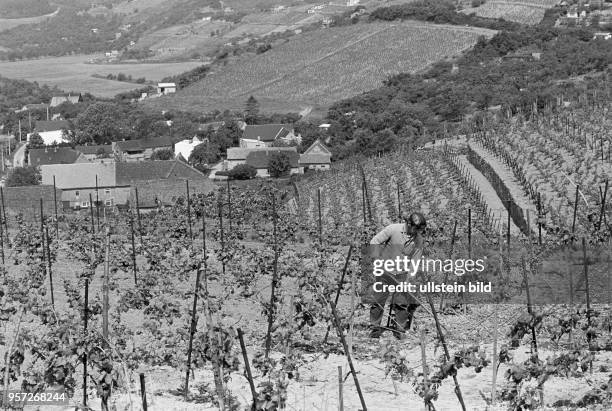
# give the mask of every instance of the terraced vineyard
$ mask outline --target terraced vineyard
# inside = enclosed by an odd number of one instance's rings
[[[415,72],[423,69],[431,63],[457,54],[474,43],[479,35],[491,36],[494,32],[490,30],[406,22],[397,24],[379,23],[363,24],[317,31],[296,36],[288,42],[261,55],[244,57],[222,67],[199,82],[181,91],[170,98],[164,98],[148,103],[160,107],[173,107],[192,110],[233,109],[242,109],[246,99],[251,95],[259,98],[264,110],[270,101],[283,111],[298,111],[305,106],[324,106],[333,102],[374,88],[389,75],[401,72]]]
[[[326,227],[334,227],[334,231],[351,232],[373,218],[371,222],[378,226],[383,226],[399,220],[398,211],[419,211],[431,217],[433,230],[451,230],[454,221],[465,221],[471,208],[473,229],[486,236],[497,233],[500,228],[506,229],[505,221],[488,217],[493,210],[488,210],[481,194],[461,170],[453,152],[440,150],[424,150],[411,153],[398,153],[369,160],[360,165],[353,163],[345,164],[333,172],[322,175],[315,179],[309,178],[297,184],[301,208],[304,212],[310,226],[316,227],[318,218],[318,190],[320,190],[322,224]]]
[[[530,121],[516,120],[502,124],[496,124],[495,129],[478,135],[478,139],[493,153],[512,167],[518,179],[522,181],[525,191],[531,195],[533,202],[537,201],[537,192],[540,196],[543,216],[549,229],[571,231],[574,224],[574,207],[577,206],[575,232],[584,234],[592,231],[599,222],[600,216],[604,210],[601,205],[606,189],[606,183],[612,176],[611,150],[612,142],[607,131],[611,123],[609,103],[602,106],[593,106],[583,103],[580,107],[559,110],[555,113],[542,113]],[[576,190],[578,186],[578,200],[576,203]],[[605,214],[602,219],[606,220]]]
[[[543,18],[546,9],[554,7],[560,1],[556,0],[542,0],[520,1],[496,0],[489,0],[480,6],[475,8],[467,8],[461,11],[467,14],[474,13],[478,16],[489,18],[502,18],[509,21],[532,25],[538,24]]]

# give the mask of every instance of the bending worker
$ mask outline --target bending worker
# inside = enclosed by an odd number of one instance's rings
[[[426,221],[422,213],[414,213],[403,216],[404,223],[390,224],[371,239],[370,245],[378,245],[382,247],[376,251],[382,258],[394,258],[394,256],[386,256],[385,249],[396,255],[400,253],[415,261],[421,258],[423,250],[423,239],[422,234],[426,226]],[[408,292],[396,292],[391,294],[391,309],[395,315],[395,322],[392,326],[396,338],[403,339],[406,331],[410,329],[413,315],[420,303]],[[381,326],[385,305],[390,293],[386,292],[376,292],[371,283],[365,291],[362,300],[363,304],[370,304],[370,338],[379,338],[385,329]],[[409,274],[405,272],[397,275],[386,273],[382,276],[374,279],[390,285],[399,283],[408,279]]]

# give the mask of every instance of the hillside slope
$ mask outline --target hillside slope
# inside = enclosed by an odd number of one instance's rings
[[[491,30],[413,22],[397,23],[368,23],[314,31],[297,36],[261,55],[246,54],[217,68],[204,79],[182,90],[175,95],[146,102],[151,106],[188,110],[209,111],[215,109],[241,109],[249,96],[253,95],[259,100],[264,111],[298,111],[306,107],[324,107],[335,101],[352,96],[377,87],[388,76],[402,72],[415,72],[423,69],[433,62],[452,57],[474,44],[480,35],[491,37],[495,32]]]

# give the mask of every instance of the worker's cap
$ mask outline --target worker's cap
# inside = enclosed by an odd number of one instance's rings
[[[416,213],[406,214],[403,215],[403,219],[410,225],[418,229],[424,229],[427,225],[426,219],[422,213],[414,212]]]

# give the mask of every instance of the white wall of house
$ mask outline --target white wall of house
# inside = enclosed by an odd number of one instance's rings
[[[51,145],[56,143],[59,144],[63,142],[68,142],[69,140],[63,134],[62,130],[53,130],[55,131],[40,132],[38,133],[43,140],[45,145]],[[29,142],[30,138],[33,133],[27,133],[27,141]]]

